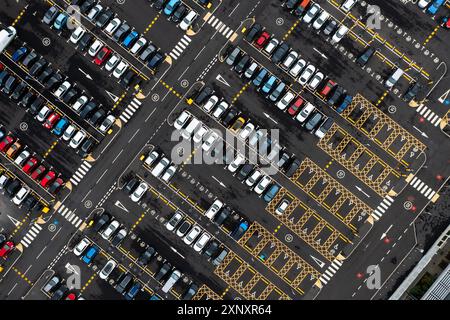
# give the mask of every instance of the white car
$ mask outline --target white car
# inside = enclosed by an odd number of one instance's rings
[[[322,82],[324,78],[324,74],[321,72],[317,72],[312,78],[309,82],[308,85],[310,88],[314,90],[317,89],[318,85]]]
[[[103,133],[107,132],[109,130],[116,120],[115,116],[111,115],[108,115],[103,121],[99,127],[99,131]]]
[[[197,13],[193,10],[191,10],[184,18],[179,25],[180,29],[184,30],[182,31],[187,31],[187,30],[191,25],[193,23],[197,16]]]
[[[205,213],[205,215],[208,219],[213,220],[213,219],[223,206],[224,204],[223,202],[217,199],[214,202]]]
[[[69,81],[65,81],[55,90],[54,95],[57,97],[55,98],[61,99],[62,97],[72,86]]]
[[[160,154],[156,151],[152,151],[149,155],[149,156],[145,158],[144,163],[149,166],[150,166],[159,158]]]
[[[296,62],[299,56],[299,54],[295,51],[292,50],[287,56],[284,60],[281,66],[284,70],[286,70],[290,69],[295,62]]]
[[[173,176],[176,172],[177,167],[174,165],[172,165],[168,167],[164,173],[161,178],[164,182],[168,183]]]
[[[118,79],[124,74],[129,67],[129,64],[124,61],[121,61],[115,69],[114,68],[113,76]]]
[[[166,224],[166,229],[170,231],[173,231],[180,221],[182,220],[183,216],[182,214],[177,211],[168,221]]]
[[[26,187],[22,186],[21,188],[16,194],[12,201],[13,201],[14,204],[19,205],[24,201],[25,197],[29,194],[30,191],[31,190]]]
[[[310,63],[302,73],[298,80],[298,81],[302,86],[306,84],[310,79],[313,75],[316,70],[315,66],[314,66],[311,64]]]
[[[300,73],[304,68],[307,64],[307,62],[303,59],[299,59],[292,67],[289,72],[292,77],[296,78],[298,77]]]
[[[211,130],[206,139],[202,145],[202,147],[203,151],[208,152],[210,151],[216,142],[219,138],[219,136],[216,132],[212,131]]]
[[[90,99],[86,98],[88,97],[83,95],[79,97],[71,107],[75,112],[79,113],[83,107],[89,100]]]
[[[143,37],[140,37],[137,42],[133,45],[130,51],[132,54],[136,54],[147,44],[147,40]]]
[[[419,8],[424,9],[430,4],[432,0],[419,0],[418,3]]]
[[[193,138],[194,143],[199,144],[202,140],[205,135],[209,130],[209,129],[206,125],[202,125],[198,127],[195,132]]]
[[[240,130],[238,137],[241,139],[245,141],[253,132],[255,129],[255,125],[251,124],[253,123],[248,122],[243,129]]]
[[[116,267],[117,265],[115,261],[113,260],[109,260],[102,269],[99,274],[99,277],[104,280],[106,280],[112,272]]]
[[[286,199],[284,199],[277,207],[275,211],[276,214],[279,215],[283,215],[288,207],[290,203],[290,201]]]
[[[191,115],[189,112],[185,111],[183,111],[177,118],[174,123],[173,126],[174,124],[175,129],[180,130],[184,127],[187,122],[191,117]]]
[[[29,156],[30,158],[30,152],[27,150],[25,150],[21,152],[14,161],[14,163],[18,165],[18,166],[22,166],[28,158]]]
[[[214,118],[219,119],[229,107],[231,105],[225,101],[221,101],[217,107],[212,114]]]
[[[87,15],[87,19],[91,21],[95,19],[97,16],[103,9],[103,7],[99,4],[97,4],[91,9]]]
[[[275,49],[279,44],[279,40],[275,39],[277,38],[272,38],[269,42],[265,47],[263,50],[269,55],[271,55]]]
[[[308,102],[301,110],[297,116],[296,115],[296,120],[300,122],[301,123],[303,123],[308,117],[315,109],[314,105]]]
[[[36,119],[40,122],[46,121],[45,120],[49,114],[51,110],[49,107],[45,106],[44,105],[36,116]]]
[[[82,142],[86,137],[86,133],[84,131],[80,130],[74,135],[69,144],[69,146],[73,148],[74,149],[78,148]]]
[[[104,30],[105,32],[106,33],[111,36],[111,34],[112,36],[117,29],[118,29],[121,24],[121,23],[120,19],[116,18],[114,18],[114,19],[110,21]]]
[[[81,38],[82,38],[86,31],[82,26],[78,26],[71,35],[70,40],[73,44],[77,44]]]
[[[84,238],[74,247],[73,252],[76,256],[80,256],[85,251],[87,247],[91,245],[91,241],[86,238]]]
[[[306,13],[303,18],[303,21],[309,24],[316,16],[321,9],[320,5],[319,5],[316,3],[314,3]]]
[[[277,104],[277,107],[281,110],[285,110],[290,104],[295,97],[295,95],[290,91],[289,90]]]
[[[146,193],[149,188],[148,184],[142,181],[130,197],[133,202],[138,202],[143,196]]]
[[[184,243],[188,245],[192,244],[193,241],[197,238],[201,231],[201,228],[197,225],[195,225],[188,233],[183,239]]]
[[[68,141],[72,138],[76,131],[76,129],[73,125],[69,125],[64,132],[62,137],[64,141]]]
[[[259,182],[254,189],[255,193],[259,195],[261,195],[269,185],[272,181],[273,180],[269,177],[268,176],[264,176]]]
[[[115,231],[120,227],[120,225],[119,221],[115,220],[111,221],[108,226],[101,234],[102,238],[106,240],[110,238]]]
[[[262,176],[262,172],[258,170],[255,170],[246,180],[245,182],[248,187],[253,187],[253,186],[259,179]]]
[[[216,95],[212,95],[208,100],[203,106],[203,108],[206,112],[210,112],[215,106],[219,100],[219,99]]]
[[[330,16],[330,14],[324,10],[321,13],[316,19],[313,24],[313,28],[317,30],[318,30],[323,26]]]
[[[121,59],[118,55],[114,54],[108,60],[105,65],[105,69],[109,72],[110,72],[117,66]]]
[[[236,158],[228,165],[228,170],[233,173],[237,171],[237,170],[240,166],[241,165],[245,162],[245,157],[240,154],[238,154]]]
[[[95,57],[100,50],[104,47],[104,45],[100,40],[96,39],[89,49],[88,52],[88,53],[91,57]]]
[[[349,30],[345,25],[341,25],[337,31],[334,34],[330,42],[332,44],[336,44],[340,42],[347,33]]]
[[[347,0],[342,4],[341,8],[343,12],[344,11],[345,13],[349,12],[352,8],[359,0]]]
[[[211,239],[211,235],[206,232],[204,232],[199,238],[194,245],[194,249],[196,252],[200,252],[205,246],[209,241]]]

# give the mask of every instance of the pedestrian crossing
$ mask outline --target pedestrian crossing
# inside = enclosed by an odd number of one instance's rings
[[[335,259],[326,270],[320,277],[319,279],[323,284],[327,284],[340,268],[342,266],[342,262],[337,259]]]
[[[394,200],[393,198],[388,195],[386,195],[386,196],[378,206],[372,214],[372,217],[377,221],[379,220],[386,211],[392,204]]]
[[[138,109],[139,109],[142,103],[137,98],[133,98],[133,100],[128,105],[119,117],[124,123],[127,123]]]
[[[435,191],[434,191],[428,186],[420,179],[416,177],[414,177],[410,182],[409,184],[415,189],[423,195],[430,200],[431,200],[436,193]]]
[[[70,180],[71,183],[75,185],[78,185],[87,173],[88,173],[92,166],[89,162],[85,161],[83,161],[83,162],[74,174]]]
[[[185,35],[183,35],[183,36],[180,40],[175,46],[169,54],[174,60],[177,60],[184,51],[189,45],[192,40],[189,36]]]
[[[62,204],[58,209],[58,211],[57,212],[61,214],[62,217],[64,218],[76,228],[78,228],[81,224],[83,222],[81,218],[80,218],[73,212],[68,208]]]
[[[436,114],[430,109],[424,105],[423,104],[416,108],[416,112],[418,112],[421,116],[432,124],[436,127],[441,123],[442,118],[440,117]]]
[[[33,223],[33,224],[26,234],[20,242],[24,247],[28,248],[40,232],[42,229],[43,228],[39,225],[35,223]]]
[[[220,33],[226,38],[228,39],[232,36],[234,32],[231,28],[227,26],[216,17],[213,15],[211,15],[207,21],[207,23],[217,30]]]

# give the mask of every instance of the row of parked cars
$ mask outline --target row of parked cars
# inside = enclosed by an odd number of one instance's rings
[[[159,11],[163,11],[166,16],[168,16],[171,21],[175,23],[179,26],[181,30],[185,31],[189,29],[194,22],[198,16],[198,14],[187,6],[180,0],[149,0],[153,8]],[[210,1],[200,0],[204,6]]]
[[[425,11],[429,14],[435,15],[439,9],[446,1],[447,0],[419,0],[417,3],[420,9],[427,10]]]
[[[154,150],[145,157],[144,162],[151,169],[151,173],[154,177],[159,178],[166,183],[170,181],[175,174],[177,169],[177,166],[171,162],[167,156],[165,156],[163,152],[159,150]]]
[[[80,296],[77,297],[76,293],[71,290],[65,285],[63,283],[63,278],[58,275],[54,274],[50,279],[41,289],[42,291],[51,296],[51,300],[84,300],[84,298]]]

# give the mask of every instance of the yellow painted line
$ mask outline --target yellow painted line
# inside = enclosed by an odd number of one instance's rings
[[[423,43],[424,46],[434,37],[440,28],[440,25],[437,25],[433,31],[431,33],[426,39]]]
[[[145,30],[143,34],[145,35],[152,27],[156,22],[159,18],[160,17],[160,13],[158,13],[156,17],[152,20]]]
[[[112,111],[116,109],[120,103],[124,98],[126,95],[128,91],[127,89],[126,91],[124,91],[122,95],[119,98],[114,105],[111,110],[112,110]]]
[[[24,8],[19,14],[16,18],[11,25],[12,26],[14,27],[20,20],[26,11],[28,7],[26,8]]]
[[[286,41],[286,40],[293,31],[296,28],[300,21],[300,19],[297,19],[291,27],[285,34],[286,35],[284,35],[282,40],[285,41]]]
[[[162,80],[158,81],[172,93],[180,99],[182,98],[182,95],[173,89],[173,87],[169,85]]]
[[[80,293],[83,293],[86,289],[91,283],[97,275],[97,273],[94,273],[89,279],[80,291]]]
[[[31,286],[33,286],[33,283],[22,273],[17,269],[14,267],[12,267],[12,270],[21,278],[25,281]]]
[[[44,159],[48,157],[48,156],[55,147],[58,144],[59,140],[55,140],[53,143],[44,155],[43,157]]]
[[[245,91],[249,86],[250,85],[250,81],[246,83],[233,98],[232,100],[232,104],[235,103],[235,102]]]

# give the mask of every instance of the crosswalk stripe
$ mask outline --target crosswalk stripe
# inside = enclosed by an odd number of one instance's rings
[[[77,228],[79,227],[82,222],[81,218],[79,221],[78,219],[78,223],[74,226]]]
[[[219,19],[214,16],[211,16],[211,19],[209,19],[208,24],[210,24],[213,28],[218,21],[219,23]]]
[[[416,188],[417,185],[421,183],[421,180],[417,179],[415,183],[411,185],[414,187],[412,188]]]
[[[419,112],[426,106],[422,104],[423,105],[421,105],[417,108],[417,112]]]
[[[415,189],[420,190],[421,189],[424,184],[424,183],[422,180],[421,182],[417,188]]]
[[[425,186],[420,190],[418,191],[422,194],[424,194],[426,190],[428,190],[429,187],[427,185],[423,185]]]
[[[428,114],[432,111],[429,109],[427,111],[423,116],[426,118],[427,118]]]
[[[428,197],[431,192],[432,192],[432,190],[430,187],[428,190],[424,195],[426,197]]]
[[[218,28],[219,33],[222,33],[223,29],[227,26],[224,24],[223,23],[219,29]]]
[[[226,37],[228,40],[234,32],[233,30],[230,30],[228,34],[227,33]]]
[[[433,197],[436,193],[437,192],[433,191],[432,192],[428,197],[428,199],[432,199]]]

